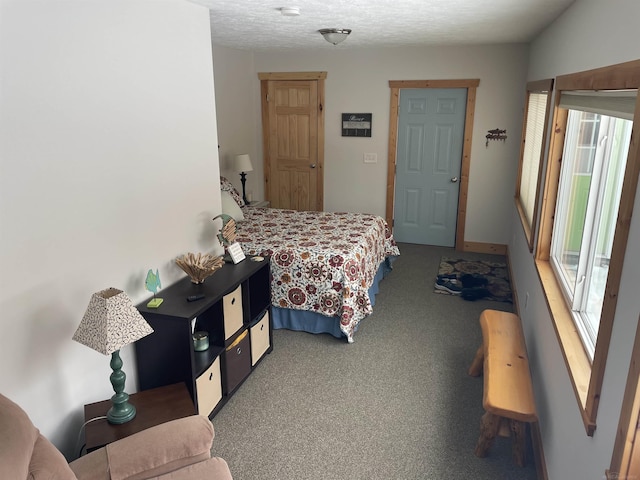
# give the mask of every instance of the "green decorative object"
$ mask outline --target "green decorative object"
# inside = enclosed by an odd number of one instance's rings
[[[162,304],[163,300],[163,298],[155,297],[154,298],[150,300],[147,304],[147,307],[150,308],[157,308]]]
[[[224,214],[220,214],[212,218],[212,220],[221,219],[222,225],[218,234],[217,237],[220,243],[224,248],[227,253],[223,258],[225,262],[233,263],[237,263],[232,257],[229,250],[236,242],[236,222],[230,215]]]
[[[230,215],[224,214],[220,214],[212,218],[213,221],[220,218],[222,222],[222,225],[217,237],[221,245],[226,248],[236,241],[236,224],[234,219]]]
[[[145,287],[148,291],[152,292],[154,296],[147,304],[147,308],[158,308],[162,304],[163,300],[162,298],[156,297],[157,292],[161,287],[160,276],[157,268],[155,274],[152,269],[149,269],[145,282]]]
[[[194,351],[199,352],[206,351],[209,347],[209,341],[208,332],[198,331],[193,333],[192,338],[193,336]]]

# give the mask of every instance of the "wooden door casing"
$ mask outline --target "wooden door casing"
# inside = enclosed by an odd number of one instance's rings
[[[323,105],[325,72],[304,72],[302,73],[260,73],[262,100],[262,106],[265,196],[271,207],[301,210],[323,210],[323,178],[324,122]]]

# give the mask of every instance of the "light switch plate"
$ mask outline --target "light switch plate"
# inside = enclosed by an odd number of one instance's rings
[[[364,153],[363,158],[364,163],[377,163],[377,154],[375,153]]]

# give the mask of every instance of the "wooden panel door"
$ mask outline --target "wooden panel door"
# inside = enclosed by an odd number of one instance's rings
[[[460,250],[471,249],[472,242],[464,242],[465,234],[466,212],[471,147],[472,143],[476,92],[479,83],[479,79],[457,79],[453,80],[389,80],[390,94],[389,136],[387,168],[387,193],[385,218],[388,224],[393,226],[395,235],[396,231],[394,220],[396,189],[396,167],[398,159],[399,124],[399,108],[401,92],[407,89],[465,89],[467,93],[464,126],[464,136],[462,150],[462,160],[460,168],[457,217],[455,239],[455,247]]]
[[[463,88],[455,89],[404,89],[400,94],[395,194],[394,237],[400,242],[454,247],[455,243],[457,214],[466,112],[467,91]]]
[[[265,157],[265,193],[271,207],[299,210],[323,210],[322,180],[323,162],[322,155],[324,138],[322,108],[323,84],[318,78],[298,79],[280,78],[271,78],[272,73],[267,79],[262,77],[263,107],[263,134]]]

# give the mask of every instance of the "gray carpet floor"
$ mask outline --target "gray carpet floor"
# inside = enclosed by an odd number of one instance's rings
[[[505,259],[490,255],[460,253],[447,248],[400,244],[401,255],[394,264],[394,269],[381,283],[373,315],[362,321],[352,344],[325,334],[319,335],[283,330],[273,331],[274,350],[259,365],[213,420],[216,433],[212,453],[228,461],[234,480],[369,479],[437,479],[512,480],[537,478],[528,434],[527,466],[520,468],[512,463],[510,438],[497,437],[486,458],[478,458],[473,454],[482,415],[482,378],[468,377],[467,370],[481,341],[478,319],[482,309],[511,310],[512,304],[482,300],[471,302],[458,297],[432,293],[441,255],[475,259]]]

